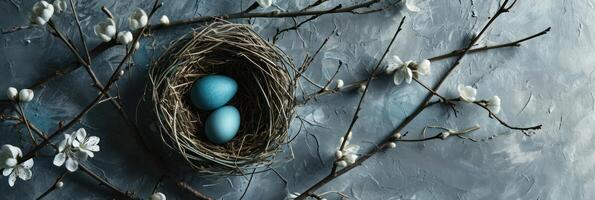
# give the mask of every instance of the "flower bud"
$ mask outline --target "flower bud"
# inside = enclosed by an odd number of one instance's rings
[[[341,161],[337,161],[336,164],[338,167],[346,167],[347,166],[347,162],[343,160],[339,160]]]
[[[359,92],[364,92],[365,91],[367,86],[365,86],[367,85],[363,83],[361,84],[360,85],[358,89]]]
[[[448,138],[450,136],[450,132],[446,131],[444,133],[443,131],[440,135],[440,136],[443,140]]]
[[[389,148],[393,149],[396,148],[396,143],[395,142],[392,142],[388,143],[388,148]]]
[[[129,28],[133,30],[136,30],[143,27],[147,25],[148,21],[148,17],[144,10],[137,8],[137,10],[136,8],[128,19]]]
[[[64,184],[62,181],[58,181],[60,182],[57,182],[55,186],[57,187],[55,188],[61,188],[65,185]]]
[[[166,196],[162,193],[160,192],[156,192],[158,193],[153,193],[155,194],[151,195],[150,200],[166,200]]]
[[[336,81],[336,88],[341,89],[344,85],[344,81],[340,79],[339,79],[337,80]]]
[[[7,91],[7,98],[14,101],[14,99],[15,101],[18,94],[18,90],[17,89],[13,87],[9,87]]]
[[[335,158],[338,159],[342,158],[343,156],[343,155],[342,151],[338,150],[335,152]]]
[[[22,102],[29,102],[33,99],[34,95],[34,92],[32,90],[28,89],[21,89],[23,90],[19,91],[19,100]]]
[[[133,41],[133,36],[131,32],[129,31],[122,31],[117,34],[117,40],[120,44],[124,44],[124,45],[128,44]]]
[[[165,15],[163,15],[162,17],[161,15],[160,22],[161,24],[166,26],[170,24],[170,22],[169,18]]]
[[[66,10],[67,8],[67,4],[66,0],[56,0],[53,2],[53,6],[58,13],[60,13]]]

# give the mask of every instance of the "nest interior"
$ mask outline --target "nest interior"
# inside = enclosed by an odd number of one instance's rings
[[[202,172],[214,174],[221,173],[242,173],[242,170],[272,164],[275,155],[286,141],[289,124],[292,118],[295,104],[293,93],[295,82],[290,76],[289,69],[295,69],[290,59],[279,49],[262,38],[247,25],[218,22],[188,34],[173,43],[151,67],[149,75],[150,82],[148,87],[161,130],[162,137],[168,146],[181,154],[192,167]],[[233,140],[223,145],[219,145],[209,142],[204,135],[203,123],[209,113],[195,109],[190,102],[189,91],[195,81],[202,76],[216,74],[231,76],[238,84],[238,92],[229,104],[235,106],[240,112],[241,119],[239,131]]]

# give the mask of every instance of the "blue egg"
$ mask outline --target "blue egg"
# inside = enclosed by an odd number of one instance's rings
[[[239,129],[240,125],[240,115],[238,110],[233,106],[225,106],[216,110],[208,116],[205,125],[205,130],[207,138],[214,143],[219,144],[223,144],[233,139]]]
[[[224,105],[232,99],[237,92],[238,86],[235,80],[227,76],[221,75],[209,75],[201,78],[196,81],[192,86],[190,95],[193,105],[202,110],[207,111],[213,110],[220,107]]]

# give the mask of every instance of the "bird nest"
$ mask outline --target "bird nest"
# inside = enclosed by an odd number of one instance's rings
[[[189,33],[173,43],[152,66],[149,73],[149,94],[160,126],[161,135],[168,146],[182,155],[192,167],[203,173],[212,174],[234,174],[243,173],[247,169],[253,169],[271,164],[276,160],[275,156],[287,141],[289,124],[293,116],[295,101],[293,94],[296,82],[290,76],[289,69],[296,69],[288,56],[275,46],[262,38],[247,25],[216,22],[204,28]],[[241,122],[240,128],[234,139],[223,145],[214,144],[206,138],[203,127],[209,113],[198,110],[192,106],[189,95],[192,85],[198,78],[215,74],[226,75],[236,80],[238,84],[238,92],[229,104],[235,106],[240,112]]]

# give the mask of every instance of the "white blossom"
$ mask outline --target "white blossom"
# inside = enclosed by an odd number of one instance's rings
[[[501,100],[498,96],[494,96],[487,100],[487,106],[493,114],[498,114],[500,112],[501,108]]]
[[[45,25],[51,18],[54,12],[54,6],[50,4],[46,1],[39,1],[34,4],[32,9],[32,13],[30,16],[30,20],[33,24],[40,25]]]
[[[58,13],[60,13],[66,10],[67,8],[67,4],[66,0],[55,0],[53,3],[53,5],[55,9]]]
[[[64,185],[65,184],[61,181],[60,181],[55,184],[56,188],[62,188]]]
[[[402,135],[399,131],[398,133],[396,133],[392,136],[396,139],[400,139],[402,136]]]
[[[169,19],[166,15],[162,15],[160,19],[160,23],[163,25],[168,25],[170,24],[170,20]]]
[[[336,162],[335,164],[339,167],[344,167],[351,164],[355,163],[358,157],[357,153],[361,147],[358,145],[349,144],[352,137],[352,132],[350,131],[347,135],[347,139],[345,142],[344,147],[342,150],[340,149],[335,152]],[[344,139],[341,137],[339,145],[341,145],[342,144]]]
[[[27,89],[23,89],[19,91],[19,101],[24,102],[29,102],[34,98],[34,94],[33,90]]]
[[[412,70],[408,67],[412,62],[413,61],[407,61],[398,69],[394,72],[393,79],[395,85],[399,85],[404,82],[405,82],[408,84],[410,84],[412,82],[413,76]]]
[[[136,30],[143,27],[147,25],[148,21],[148,17],[144,10],[140,9],[141,8],[136,8],[130,16],[129,15],[128,22],[129,28],[133,30]]]
[[[68,171],[73,172],[78,169],[78,164],[80,161],[84,161],[89,157],[94,157],[94,152],[100,151],[100,147],[98,145],[100,138],[93,136],[87,137],[87,134],[84,128],[80,128],[75,132],[71,134],[64,134],[65,136],[64,140],[60,142],[58,149],[59,153],[55,155],[54,159],[53,164],[57,166],[61,166],[66,162],[66,167]]]
[[[16,182],[17,177],[23,180],[27,180],[31,179],[32,175],[31,169],[34,163],[32,159],[28,159],[28,160],[18,165],[18,159],[22,157],[22,152],[20,148],[13,146],[9,144],[4,144],[0,150],[0,166],[3,170],[2,172],[3,176],[8,176],[8,182],[10,187],[14,186],[15,180]]]
[[[17,89],[13,87],[9,87],[7,90],[7,98],[14,101],[15,100],[16,100],[18,94],[18,90]]]
[[[474,102],[476,99],[477,90],[474,88],[470,86],[466,86],[461,84],[459,84],[457,88],[460,98],[465,101],[470,102]]]
[[[274,2],[274,0],[256,0],[256,2],[261,6],[259,7],[266,8],[267,8],[271,6]]]
[[[114,20],[110,18],[109,18],[104,22],[100,23],[94,26],[94,31],[96,35],[100,37],[100,39],[104,42],[109,42],[115,36],[116,32],[116,25]]]
[[[125,45],[131,43],[133,39],[133,36],[131,32],[129,31],[120,31],[122,32],[118,32],[117,37],[117,42]]]
[[[344,81],[341,79],[337,79],[336,82],[336,88],[341,89],[344,85]]]
[[[388,144],[388,148],[389,148],[393,149],[397,147],[395,146],[397,146],[395,142],[391,142],[389,143]]]
[[[420,8],[415,4],[417,4],[416,0],[403,0],[404,4],[407,9],[408,10],[412,12],[419,12],[420,10]]]
[[[152,194],[150,198],[150,200],[166,200],[166,196],[162,193],[161,192],[157,192],[157,193]]]
[[[443,131],[440,135],[441,139],[443,139],[443,140],[448,138],[450,136],[450,132],[446,131],[444,133]]]
[[[364,92],[365,91],[367,86],[365,85],[367,84],[364,83],[360,84],[360,85],[358,89],[359,92]]]
[[[431,62],[429,60],[425,59],[424,58],[417,66],[417,73],[420,75],[430,75],[431,71],[430,64],[431,66]]]
[[[390,74],[394,73],[394,71],[400,68],[401,68],[404,63],[399,57],[395,55],[388,59],[388,64],[386,69],[385,70],[386,73],[390,75]]]

